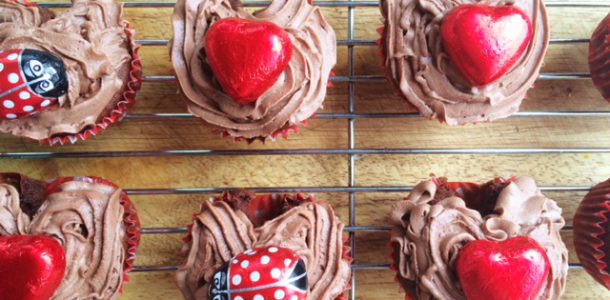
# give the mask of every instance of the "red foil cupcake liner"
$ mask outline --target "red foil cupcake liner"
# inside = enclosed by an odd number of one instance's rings
[[[316,113],[307,120],[302,121],[299,125],[292,125],[279,130],[275,132],[270,136],[266,137],[256,137],[252,138],[238,137],[231,136],[228,132],[219,130],[213,130],[212,133],[215,134],[219,134],[222,139],[232,138],[234,143],[242,142],[246,142],[247,144],[251,144],[257,141],[259,141],[264,144],[267,140],[276,141],[276,139],[280,137],[284,139],[288,139],[288,138],[291,133],[298,134],[300,126],[308,126],[308,120],[316,118]]]
[[[610,290],[610,267],[608,263],[610,259],[610,225],[610,179],[593,187],[589,193],[584,197],[577,210],[573,220],[574,242],[576,252],[579,259],[584,268],[594,279]]]
[[[293,198],[286,194],[279,194],[279,197],[274,197],[273,195],[269,194],[256,195],[245,209],[245,212],[252,223],[256,227],[258,227],[257,223],[270,219],[270,216],[276,216],[281,214],[282,207],[281,205],[285,203],[294,207],[298,206],[302,202],[306,202],[317,203],[313,195],[305,195],[301,193],[296,193]],[[348,237],[343,235],[342,259],[351,265],[353,261],[351,254],[351,249],[348,245]],[[192,225],[187,226],[188,234],[182,239],[186,245],[192,241]],[[351,282],[351,278],[347,279],[348,284],[342,295],[338,296],[335,300],[347,300],[347,298],[344,294],[351,289],[349,282]],[[214,201],[224,201],[230,204],[233,201],[228,201],[228,192],[224,192],[220,197],[214,198]],[[199,213],[200,212],[193,214],[193,221]],[[293,200],[287,202],[286,199]]]
[[[129,278],[128,273],[132,270],[136,258],[136,254],[140,241],[141,227],[138,215],[134,205],[130,200],[125,192],[121,190],[121,204],[124,208],[123,223],[125,227],[126,241],[127,247],[125,255],[125,260],[123,266],[123,283],[129,283]],[[47,183],[46,192],[48,194],[59,191],[60,184],[71,181],[76,181],[107,185],[119,190],[121,188],[109,181],[98,177],[89,176],[87,177],[63,177],[57,178]],[[120,291],[122,294],[123,288],[121,285]]]
[[[590,71],[593,83],[600,91],[605,99],[610,102],[610,13],[605,19],[601,22],[592,35],[589,47],[589,63]]]
[[[79,141],[83,141],[98,134],[112,125],[122,120],[130,108],[135,104],[137,92],[140,90],[142,78],[142,65],[138,54],[140,47],[135,41],[134,36],[135,32],[131,30],[129,22],[122,20],[125,26],[125,31],[128,41],[131,45],[131,54],[132,58],[131,65],[131,69],[129,73],[129,80],[126,85],[123,94],[123,98],[118,101],[115,108],[106,116],[91,128],[88,128],[76,134],[70,134],[47,138],[37,142],[42,145],[48,145],[53,146],[58,145],[73,144]]]

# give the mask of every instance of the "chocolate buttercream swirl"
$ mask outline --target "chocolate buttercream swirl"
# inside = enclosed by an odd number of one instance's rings
[[[22,235],[27,233],[30,223],[30,218],[20,209],[19,191],[12,185],[2,183],[0,186],[0,236],[17,235]]]
[[[0,183],[0,236],[23,234],[46,235],[55,238],[65,250],[67,265],[63,281],[51,299],[55,300],[74,299],[91,299],[102,300],[115,299],[118,295],[123,279],[123,263],[126,255],[125,230],[123,223],[124,208],[121,204],[121,190],[105,184],[99,184],[80,181],[69,181],[60,185],[58,191],[50,194],[38,209],[35,215],[29,216],[20,209],[30,199],[20,198],[20,194],[16,187],[7,183]]]
[[[228,0],[197,0],[193,1],[179,0],[176,5],[173,17],[174,38],[171,44],[171,59],[182,91],[187,101],[188,110],[214,128],[236,137],[254,138],[267,137],[281,130],[301,123],[310,117],[323,103],[331,70],[336,63],[336,38],[333,30],[324,18],[319,8],[311,5],[308,0],[273,0],[270,6],[251,14],[242,8],[240,1]],[[285,29],[292,43],[292,57],[286,69],[274,85],[262,95],[255,103],[240,105],[229,97],[215,81],[210,66],[206,63],[204,39],[207,31],[214,22],[228,17],[235,17],[252,20],[272,22]]]
[[[131,45],[125,32],[126,23],[122,19],[122,4],[117,4],[110,0],[73,0],[73,6],[55,17],[48,11],[35,7],[28,6],[10,1],[2,0],[0,4],[0,50],[15,49],[32,49],[49,52],[62,60],[66,68],[69,85],[67,94],[59,98],[59,107],[48,109],[32,116],[13,120],[0,121],[0,131],[39,140],[62,134],[76,134],[93,126],[107,115],[115,106],[126,84],[131,61]]]
[[[550,38],[549,27],[543,0],[487,0],[483,1],[471,0],[382,0],[381,10],[385,20],[385,27],[382,46],[385,54],[384,66],[389,77],[411,104],[415,106],[424,117],[436,118],[450,125],[458,125],[493,120],[506,117],[518,111],[520,105],[527,91],[537,78]],[[451,64],[447,55],[444,51],[440,34],[440,27],[444,16],[456,6],[475,3],[495,6],[506,5],[513,5],[524,11],[530,18],[533,28],[532,40],[524,54],[503,77],[483,87],[471,87]]]
[[[519,236],[526,236],[535,240],[544,248],[551,264],[551,272],[544,287],[540,292],[536,299],[559,299],[564,292],[568,269],[568,251],[561,239],[560,232],[565,223],[561,215],[561,210],[554,201],[545,197],[540,191],[531,177],[519,177],[511,181],[499,192],[492,214],[482,216],[479,211],[469,208],[465,200],[454,195],[444,195],[432,181],[421,182],[407,198],[395,205],[390,220],[393,226],[391,241],[394,251],[394,263],[400,283],[415,299],[460,300],[465,298],[456,275],[454,266],[459,252],[466,243],[475,240],[485,240],[500,241]]]
[[[309,299],[333,300],[341,295],[347,289],[351,273],[350,264],[345,257],[342,235],[343,225],[338,219],[329,205],[323,202],[302,202],[282,212],[259,227],[254,227],[248,216],[235,201],[249,201],[253,198],[235,194],[225,194],[225,201],[203,202],[201,211],[196,217],[192,228],[190,241],[183,247],[187,258],[176,273],[178,285],[186,299],[209,300],[208,292],[214,273],[236,255],[248,249],[274,245],[291,249],[305,262],[308,275]],[[275,199],[288,196],[273,195]]]

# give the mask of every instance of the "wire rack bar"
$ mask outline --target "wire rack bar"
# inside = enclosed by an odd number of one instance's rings
[[[317,113],[314,119],[393,119],[416,118],[421,118],[420,114],[416,112],[410,112],[406,113]],[[528,111],[526,112],[519,112],[512,115],[511,117],[518,117],[522,118],[531,117],[610,117],[610,111]],[[125,116],[125,120],[144,120],[167,119],[194,119],[195,117],[189,113],[164,113],[142,114],[137,113],[135,114],[129,114]]]
[[[385,76],[375,75],[352,75],[350,76],[334,76],[330,78],[330,81],[339,83],[342,82],[384,82],[388,80]],[[586,80],[591,78],[590,73],[540,73],[538,80],[544,81],[551,80]],[[151,76],[143,76],[143,82],[176,82],[176,77],[172,75],[153,75]]]
[[[349,2],[341,1],[316,1],[315,5],[322,7],[379,7],[379,1],[360,1],[356,2],[348,1]],[[558,0],[554,1],[546,1],[545,4],[548,7],[610,7],[610,3],[600,3],[583,1],[566,3],[565,1]],[[175,2],[150,1],[136,2],[124,1],[123,3],[125,7],[174,7]],[[37,4],[42,7],[51,8],[64,8],[72,6],[70,2],[41,2]],[[247,7],[260,7],[267,6],[272,2],[268,1],[244,1],[243,5]]]
[[[281,187],[247,188],[215,187],[191,188],[143,189],[127,189],[125,190],[128,195],[165,195],[188,194],[218,194],[226,191],[239,190],[245,189],[257,193],[347,193],[351,192],[358,193],[363,193],[380,192],[384,193],[395,192],[408,192],[412,190],[413,186],[356,186],[352,187],[342,186],[337,187]],[[584,192],[589,191],[591,187],[585,186],[548,186],[544,187],[539,187],[542,192]]]
[[[144,234],[183,234],[187,233],[187,227],[165,227],[163,228],[142,228],[141,233]],[[386,232],[390,231],[390,227],[384,226],[346,226],[343,231],[350,232]]]
[[[141,234],[186,234],[188,231],[187,227],[167,227],[163,228],[141,228]],[[385,226],[348,226],[344,228],[344,231],[351,233],[356,232],[389,232],[391,229],[391,227]],[[561,230],[564,232],[569,232],[573,230],[573,226],[566,226]]]
[[[356,179],[355,156],[352,154],[348,154],[348,187],[354,187],[356,184]],[[356,198],[354,192],[349,192],[349,197],[348,201],[349,207],[349,226],[356,226]],[[355,120],[352,118],[348,118],[348,149],[355,149],[356,138],[355,135]],[[355,87],[354,82],[349,81],[348,84],[348,113],[353,114],[355,111]],[[355,15],[354,7],[348,7],[348,39],[350,40],[354,39],[355,25]],[[354,49],[354,45],[348,45],[348,73],[350,77],[355,76]],[[356,258],[356,241],[355,232],[351,231],[349,234],[349,239],[351,251],[350,256],[354,261]],[[356,300],[356,274],[353,272],[351,279],[351,288],[349,292],[350,300]]]
[[[170,272],[178,270],[178,266],[136,266],[132,268],[132,272],[136,273],[155,272]],[[352,270],[356,271],[361,270],[390,270],[390,264],[374,263],[353,263],[351,266]],[[569,264],[569,270],[582,270],[583,268],[581,264]]]
[[[340,186],[338,187],[280,187],[258,188],[224,188],[220,187],[198,188],[179,188],[157,189],[129,189],[125,190],[128,195],[161,195],[184,194],[216,194],[232,190],[238,190],[245,189],[257,193],[337,193],[352,192],[356,193],[385,192],[408,192],[414,189],[412,186],[362,186],[348,187]],[[589,191],[591,187],[585,186],[548,186],[544,187],[539,187],[541,191],[548,192],[584,192]]]
[[[338,40],[336,45],[343,46],[377,46],[377,40],[359,40],[349,39],[347,40]],[[562,38],[558,39],[551,39],[549,44],[560,44],[583,43],[589,43],[591,39],[585,38]],[[163,39],[157,40],[137,40],[136,42],[141,45],[146,46],[166,46],[169,44],[169,40]]]
[[[375,149],[346,149],[339,148],[335,149],[286,149],[268,150],[264,149],[256,150],[178,150],[152,151],[110,151],[88,152],[4,152],[0,153],[0,159],[37,159],[60,158],[101,158],[124,157],[149,157],[190,156],[261,156],[314,155],[417,155],[426,154],[430,155],[434,154],[439,155],[525,155],[554,154],[577,154],[610,153],[610,148],[512,148],[482,149]]]

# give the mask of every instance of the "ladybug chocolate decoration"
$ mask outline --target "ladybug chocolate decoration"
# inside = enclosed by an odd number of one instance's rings
[[[225,266],[214,274],[213,283],[210,289],[210,300],[216,300],[306,300],[308,295],[308,287],[305,263],[290,249],[274,246],[248,250],[236,256]]]
[[[58,98],[66,94],[68,87],[68,81],[64,64],[60,59],[49,53],[30,49],[14,49],[0,52],[0,119],[9,120],[31,115],[49,108],[58,102]]]

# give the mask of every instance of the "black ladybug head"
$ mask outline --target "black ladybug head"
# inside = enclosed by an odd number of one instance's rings
[[[299,259],[292,272],[289,277],[289,281],[291,286],[295,289],[302,291],[307,291],[308,289],[308,283],[305,264],[303,260]]]
[[[25,49],[22,54],[20,64],[21,69],[25,80],[31,91],[42,97],[49,98],[58,98],[66,94],[68,87],[68,81],[65,68],[63,62],[55,56],[47,52],[29,49]]]
[[[229,289],[228,284],[228,275],[229,264],[222,268],[214,274],[213,281],[209,291],[210,296],[211,300],[229,300],[228,289]]]

